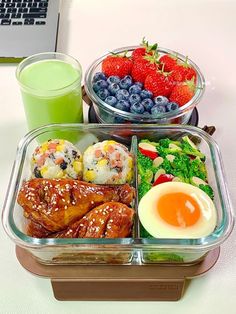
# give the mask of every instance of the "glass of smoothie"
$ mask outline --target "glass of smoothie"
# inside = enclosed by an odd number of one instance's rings
[[[70,56],[60,53],[47,52],[33,55],[23,60],[18,66],[16,72],[16,76],[20,86],[28,126],[29,130],[48,124],[57,123],[83,123],[83,115],[81,85],[82,71],[81,66],[77,60]],[[68,133],[64,136],[60,134],[55,134],[52,136],[57,137],[59,136],[68,138]]]

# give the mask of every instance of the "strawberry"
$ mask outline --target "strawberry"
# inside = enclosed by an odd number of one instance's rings
[[[121,78],[122,78],[125,76],[130,74],[133,65],[132,60],[124,55],[124,56],[113,54],[114,55],[110,55],[105,58],[102,63],[102,72],[108,77],[113,75],[118,76]]]
[[[131,73],[133,80],[139,82],[144,83],[145,80],[147,76],[148,75],[157,71],[158,67],[155,61],[148,61],[147,57],[143,57],[139,59],[138,59],[134,62],[133,67]],[[151,58],[152,60],[152,57]]]
[[[187,81],[180,83],[174,87],[169,98],[169,99],[171,102],[175,102],[181,106],[185,105],[187,103],[191,100],[195,93],[196,87],[194,81],[194,77],[189,81]]]
[[[177,56],[174,56],[165,54],[165,55],[162,56],[159,60],[160,64],[160,68],[164,67],[163,68],[163,71],[167,72],[171,72],[176,65],[177,65]]]
[[[168,75],[165,73],[159,71],[150,74],[146,77],[144,85],[146,89],[152,92],[154,97],[159,96],[164,96],[168,97],[170,94],[174,86],[174,83],[170,75]]]
[[[134,61],[146,55],[152,55],[156,52],[157,48],[157,44],[151,45],[151,46],[147,43],[149,42],[144,39],[146,38],[143,38],[141,45],[141,47],[135,49],[132,53],[132,58]]]
[[[183,82],[187,80],[191,80],[194,76],[194,80],[196,83],[196,79],[197,75],[196,72],[188,63],[188,57],[186,57],[186,59],[184,63],[178,64],[177,65],[173,67],[171,75],[174,81],[177,82]]]
[[[146,48],[142,47],[138,48],[136,48],[132,53],[132,58],[134,61],[144,56],[145,56],[146,52]]]

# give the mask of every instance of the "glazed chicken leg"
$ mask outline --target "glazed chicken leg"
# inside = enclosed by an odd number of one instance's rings
[[[127,184],[110,186],[104,185],[97,185],[70,179],[42,179],[36,178],[25,182],[20,191],[18,197],[18,204],[23,207],[25,216],[39,224],[44,228],[51,232],[57,232],[62,230],[81,218],[89,211],[95,207],[107,202],[113,201],[120,202],[128,205],[132,202],[134,195],[134,189]]]
[[[118,202],[107,202],[95,208],[86,214],[83,218],[69,226],[66,230],[50,236],[52,237],[63,238],[123,238],[129,236],[131,232],[131,228],[133,223],[134,210],[126,205]]]

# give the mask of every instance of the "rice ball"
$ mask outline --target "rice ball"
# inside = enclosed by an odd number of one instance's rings
[[[53,139],[49,140],[36,148],[32,156],[31,163],[32,177],[52,179],[53,178],[64,178],[81,179],[83,171],[82,168],[82,155],[78,149],[71,143],[65,140],[59,139]]]
[[[97,184],[119,184],[130,183],[133,177],[133,159],[132,155],[125,146],[112,140],[106,140],[88,147],[84,153],[83,158],[83,178],[85,181]]]

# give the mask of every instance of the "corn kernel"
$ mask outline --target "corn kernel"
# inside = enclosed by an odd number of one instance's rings
[[[99,160],[97,164],[97,165],[102,167],[103,166],[107,165],[107,160],[103,158],[104,159]]]
[[[95,172],[93,170],[89,170],[85,172],[84,176],[86,181],[90,181],[90,182],[94,180],[96,176]]]
[[[73,167],[76,172],[78,173],[82,171],[82,163],[79,161],[74,161],[73,163]]]
[[[117,142],[113,140],[107,140],[107,144],[110,144],[108,145],[112,144],[116,144]]]
[[[56,151],[60,151],[60,152],[64,150],[64,145],[57,145],[56,150]]]
[[[48,143],[46,142],[42,144],[41,147],[41,152],[43,153],[47,151],[48,149]]]
[[[47,166],[43,166],[45,167],[42,167],[41,171],[40,171],[42,176],[44,176],[44,174],[48,171],[48,167]]]

